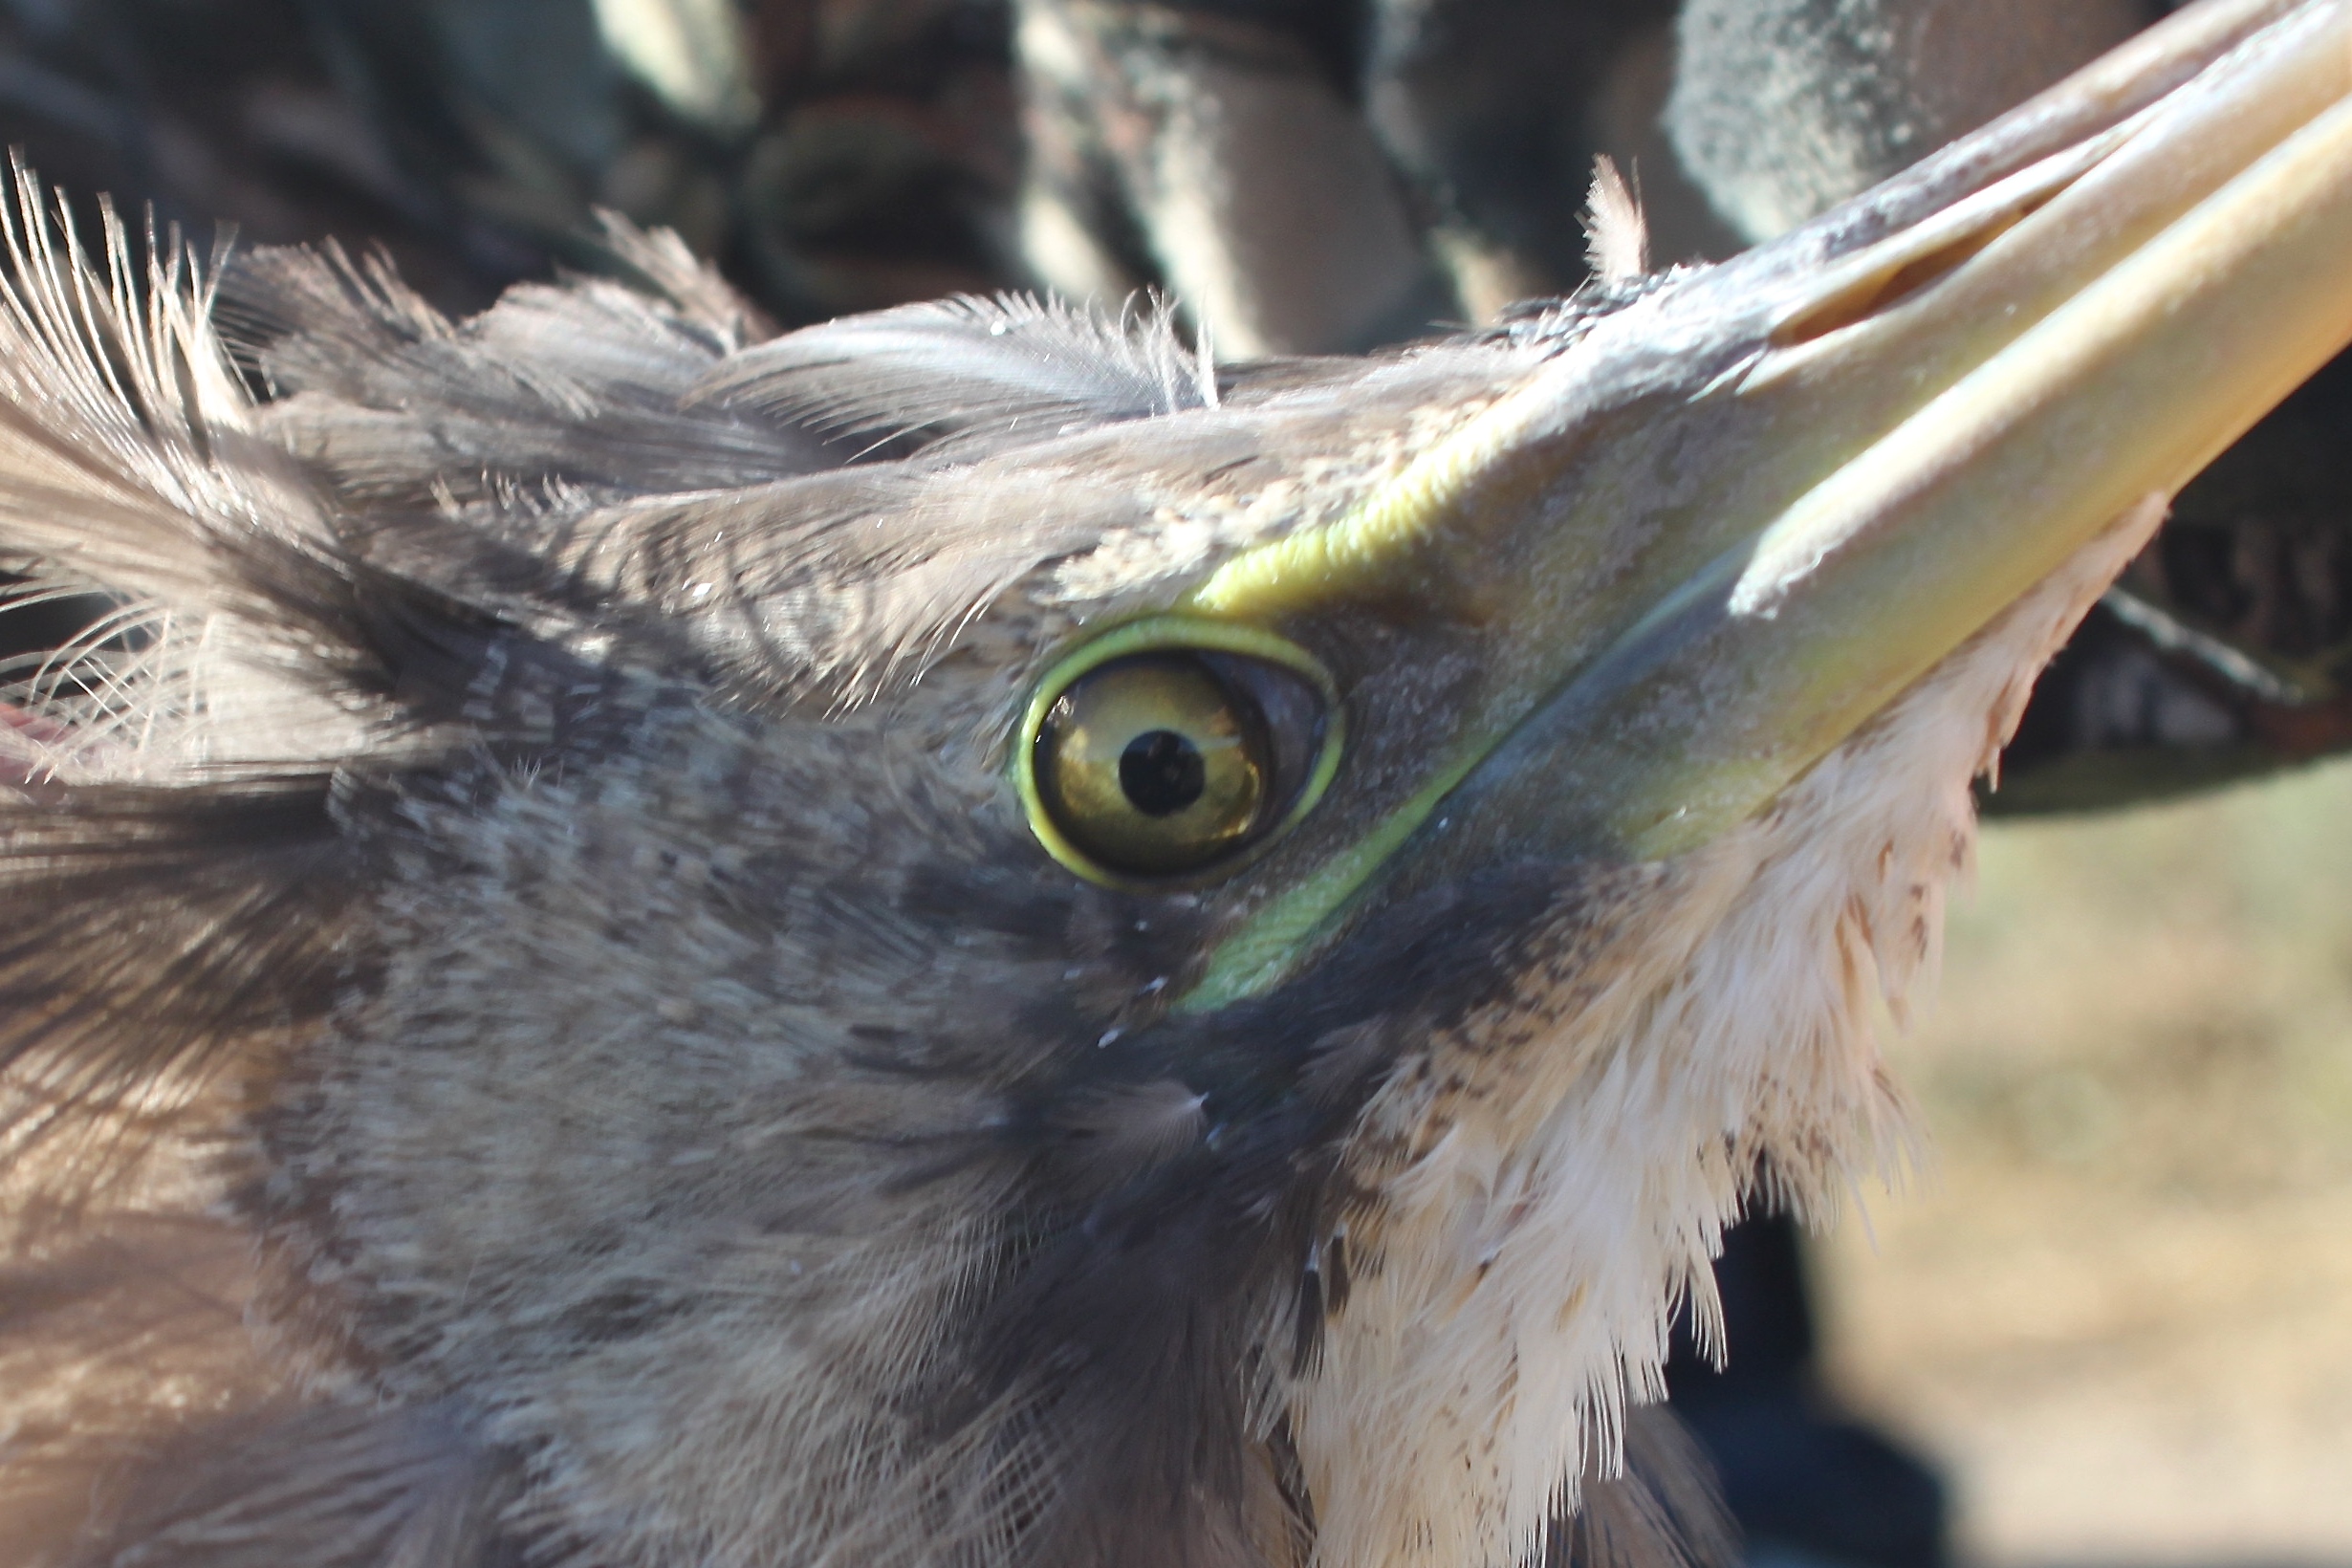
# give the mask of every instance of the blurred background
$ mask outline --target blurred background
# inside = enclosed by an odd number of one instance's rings
[[[88,220],[99,191],[204,245],[231,227],[244,247],[327,240],[382,252],[442,311],[479,310],[511,282],[618,266],[594,226],[599,208],[675,229],[780,327],[959,291],[1034,287],[1111,306],[1139,287],[1165,290],[1228,358],[1363,349],[1508,314],[1512,300],[1590,287],[1582,216],[1597,155],[1613,157],[1642,195],[1655,265],[1729,255],[1882,180],[2176,9],[2156,0],[0,0],[0,134]],[[1896,1050],[1933,1152],[1921,1180],[1817,1246],[1768,1217],[1738,1230],[1720,1274],[1732,1309],[1729,1372],[1683,1358],[1675,1401],[1716,1454],[1758,1559],[1851,1568],[2352,1567],[2352,770],[2312,761],[2352,746],[2352,361],[2340,360],[2183,495],[2171,524],[2046,678],[2005,765],[2007,819],[1987,833],[1979,896],[1956,908],[1940,1009]],[[104,605],[45,605],[0,621],[0,675],[31,667]]]
[[[1960,1558],[1996,1564],[2352,1564],[2352,768],[2336,763],[2197,800],[2102,816],[1999,824],[1985,832],[1977,895],[1954,906],[1939,1008],[1894,1054],[1933,1143],[1923,1178],[1902,1195],[1865,1194],[1867,1224],[1846,1223],[1817,1256],[1831,1378],[1843,1394],[1946,1466]]]

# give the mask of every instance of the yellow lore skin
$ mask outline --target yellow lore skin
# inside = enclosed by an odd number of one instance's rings
[[[1572,356],[1464,420],[1341,518],[1229,560],[1184,599],[1188,610],[1251,625],[1409,582],[1415,595],[1470,597],[1506,632],[1477,715],[1424,789],[1228,940],[1186,1005],[1209,1008],[1274,984],[1426,823],[1537,776],[1574,799],[1543,810],[1544,833],[1647,859],[1693,847],[1750,816],[1868,716],[2142,497],[2172,494],[2352,337],[2352,17],[2313,11],[2281,42],[2202,93],[2162,104],[1999,181],[1921,226],[1850,254],[1788,292],[1769,345],[1676,407],[1641,403],[1596,420],[1576,403],[1591,362]],[[1704,477],[1668,524],[1646,517],[1639,472],[1666,426]],[[2057,92],[2093,98],[2163,62],[2165,39],[2145,38]],[[1601,339],[1666,336],[1670,288],[1594,328]],[[1595,565],[1632,532],[1656,534],[1597,603]],[[1631,461],[1619,455],[1612,425],[1643,422]],[[1614,642],[1594,646],[1595,619],[1616,627]],[[1563,645],[1543,629],[1564,624],[1582,634]]]

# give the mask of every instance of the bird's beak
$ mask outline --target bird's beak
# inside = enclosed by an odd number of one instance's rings
[[[2197,7],[1888,186],[1728,266],[1670,283],[1598,324],[1584,341],[1466,424],[1356,520],[1383,542],[1356,554],[1409,562],[1416,587],[1467,603],[1496,632],[1496,673],[1421,793],[1256,913],[1220,947],[1187,1005],[1215,1006],[1275,984],[1371,897],[1498,858],[1657,860],[1698,845],[1765,807],[1803,772],[2134,507],[2172,493],[2352,339],[2352,0],[2249,3]],[[1300,593],[1298,562],[1240,559],[1194,596],[1209,612],[1250,611],[1253,595]],[[1359,568],[1329,539],[1317,542],[1326,579]]]

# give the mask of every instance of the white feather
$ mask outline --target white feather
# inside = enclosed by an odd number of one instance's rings
[[[1579,971],[1585,990],[1549,1024],[1549,1042],[1512,1054],[1531,1068],[1504,1091],[1470,1100],[1391,1190],[1378,1255],[1329,1325],[1318,1367],[1291,1392],[1295,1432],[1321,1528],[1315,1559],[1328,1568],[1482,1568],[1525,1560],[1560,1498],[1563,1477],[1616,1470],[1626,1402],[1656,1399],[1675,1301],[1697,1293],[1702,1324],[1714,1319],[1706,1263],[1764,1163],[1802,1213],[1826,1216],[1858,1171],[1891,1173],[1906,1140],[1903,1108],[1877,1053],[1876,1018],[1933,982],[1946,887],[1971,867],[1974,826],[1970,786],[2014,727],[2035,675],[2163,517],[2160,496],[2135,509],[1816,767],[1761,817],[1677,861],[1633,873],[1650,880],[1638,910]],[[1423,1116],[1410,1086],[1389,1091],[1366,1112],[1366,1135],[1395,1136]]]

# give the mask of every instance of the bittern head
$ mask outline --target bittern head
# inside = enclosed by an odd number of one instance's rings
[[[1737,1205],[1760,1187],[1813,1209],[1883,1155],[1897,1121],[1870,1028],[1931,963],[1943,888],[1970,855],[1970,777],[1993,758],[2036,670],[2202,465],[2352,335],[2352,4],[2272,1],[2197,10],[1865,199],[1724,267],[1640,277],[1387,358],[1213,366],[1152,314],[1112,321],[1014,301],[925,305],[762,340],[674,242],[614,234],[642,282],[523,289],[462,324],[336,254],[262,253],[232,266],[219,298],[171,257],[93,272],[23,199],[0,365],[0,547],[44,589],[112,595],[120,613],[19,688],[6,847],[10,1182],[19,1266],[49,1292],[15,1326],[20,1446],[5,1504],[64,1561],[487,1563],[528,1549],[584,1563],[1503,1564],[1528,1560],[1617,1463],[1626,1405],[1655,1396],[1666,1324]]]

